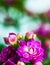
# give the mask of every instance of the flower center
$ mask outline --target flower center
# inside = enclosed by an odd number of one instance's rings
[[[32,54],[33,54],[33,49],[31,49],[33,48],[29,49],[29,53]]]
[[[26,46],[24,49],[25,52],[29,52],[27,53],[33,54],[34,50],[33,49]]]

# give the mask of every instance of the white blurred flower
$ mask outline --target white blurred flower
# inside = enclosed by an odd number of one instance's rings
[[[26,0],[25,4],[25,8],[29,11],[33,13],[43,13],[50,9],[50,0]]]

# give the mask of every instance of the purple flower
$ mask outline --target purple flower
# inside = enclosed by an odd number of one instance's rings
[[[17,63],[17,62],[20,58],[16,52],[16,50],[11,46],[7,46],[9,47],[4,48],[1,53],[0,56],[0,62],[6,62],[8,59],[15,63]]]
[[[1,53],[1,61],[4,62],[8,59],[8,58],[13,56],[15,51],[13,50],[15,49],[10,46],[9,46],[5,48],[4,48]],[[11,54],[12,54],[12,55],[11,56]]]
[[[16,55],[8,59],[10,60],[16,64],[20,59],[20,58],[17,53]]]
[[[20,42],[20,45],[16,52],[17,52],[20,57],[20,60],[26,62],[28,62],[34,60],[35,62],[38,61],[42,61],[43,59],[43,49],[41,47],[41,43],[42,42],[38,41],[31,39],[32,40],[28,40],[26,43],[23,39],[23,42]]]

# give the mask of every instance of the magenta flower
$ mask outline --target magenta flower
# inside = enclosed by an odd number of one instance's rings
[[[4,64],[6,65],[7,63],[7,62],[11,61],[12,62],[15,64],[20,60],[20,58],[16,52],[16,50],[11,46],[9,46],[5,48],[1,51],[0,58],[0,62],[6,63]]]
[[[42,62],[44,54],[44,51],[41,45],[41,42],[38,40],[34,40],[34,36],[33,32],[31,33],[27,33],[29,34],[25,35],[25,39],[23,39],[21,34],[17,34],[17,35],[14,33],[10,33],[8,37],[4,38],[5,43],[9,44],[9,46],[3,49],[0,54],[0,62],[4,63],[2,64],[5,65],[25,65],[24,61],[25,62],[28,63],[26,62],[31,62],[36,65],[37,64],[39,64],[36,62]],[[29,35],[30,36],[29,39],[26,40],[26,36],[27,38]],[[18,43],[18,48],[16,44]],[[13,45],[14,45],[14,46],[13,47]],[[27,36],[27,35],[28,35],[28,36]]]
[[[20,45],[16,52],[17,52],[20,57],[20,60],[25,62],[34,61],[32,62],[41,61],[43,60],[43,49],[41,47],[41,43],[42,42],[38,41],[31,39],[32,40],[28,40],[26,43],[23,39],[22,41],[23,41],[22,43],[20,39]]]

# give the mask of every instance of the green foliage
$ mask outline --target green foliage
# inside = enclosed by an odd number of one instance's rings
[[[32,63],[25,63],[25,65],[32,65]]]
[[[1,51],[5,46],[4,44],[0,43],[0,53]]]
[[[0,6],[3,6],[7,9],[12,6],[12,7],[16,7],[17,9],[22,10],[23,8],[23,4],[24,0],[13,0],[12,4],[11,2],[8,3],[9,0],[8,1],[4,0],[0,0]]]
[[[2,65],[1,61],[0,64],[1,65]]]
[[[44,61],[43,64],[44,65],[50,65],[50,59],[48,59]]]

